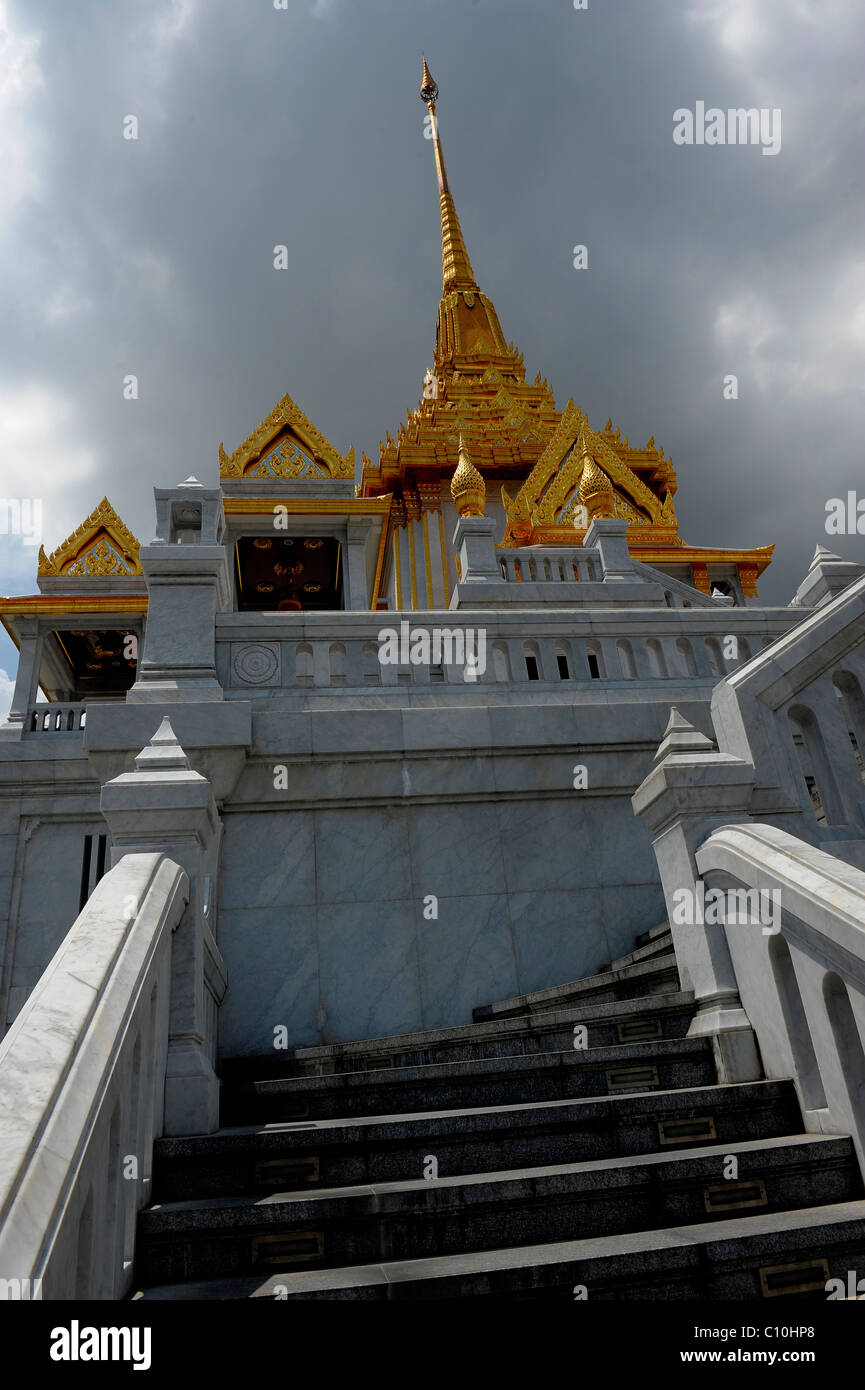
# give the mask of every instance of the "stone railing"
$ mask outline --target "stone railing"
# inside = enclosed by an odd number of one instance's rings
[[[725,826],[714,831],[696,852],[696,864],[707,890],[750,890],[754,906],[760,893],[764,907],[776,904],[775,914],[765,911],[761,923],[726,924],[725,930],[742,1004],[756,1034],[766,1078],[794,1077],[809,1131],[852,1134],[865,1172],[865,873],[773,826],[753,823]]]
[[[514,548],[499,552],[499,561],[504,579],[510,583],[532,582],[555,583],[598,582],[602,576],[599,556],[587,551],[581,546],[571,547],[551,547],[547,549],[539,547]]]
[[[600,547],[588,548],[582,545],[573,547],[551,546],[516,547],[496,550],[503,578],[510,584],[598,584],[605,579],[604,558]],[[652,602],[659,603],[661,599],[669,608],[712,608],[732,606],[733,600],[720,601],[648,565],[631,559],[632,577],[651,586]],[[592,590],[591,597],[593,602],[601,604],[610,592]],[[502,595],[502,601],[512,601],[516,595]],[[540,590],[536,592],[554,598],[554,593]]]
[[[720,751],[750,763],[756,768],[751,814],[788,817],[791,832],[818,843],[865,838],[865,581],[864,576],[844,589],[836,598],[808,614],[796,627],[718,685],[712,700],[712,716]],[[865,850],[855,861],[865,870]]]
[[[223,690],[251,694],[315,688],[316,692],[444,685],[465,687],[466,650],[483,656],[476,666],[476,682],[490,687],[554,685],[570,682],[718,682],[802,619],[798,610],[692,609],[660,607],[639,612],[627,608],[567,613],[502,611],[351,614],[220,614],[217,618],[216,669]],[[420,660],[411,657],[416,634],[429,634],[429,653],[414,649]]]
[[[24,734],[78,732],[86,727],[86,705],[82,702],[71,703],[63,702],[42,703],[29,706],[24,728]]]
[[[108,1299],[124,1297],[131,1281],[136,1215],[150,1195],[152,1143],[162,1130],[171,979],[171,941],[187,900],[188,882],[185,872],[162,854],[127,854],[99,883],[0,1046],[0,1279],[5,1279],[7,1296],[52,1299]]]
[[[761,1011],[758,987],[747,973],[760,948],[750,938],[765,935],[758,924],[730,931],[726,914],[707,916],[697,907],[707,891],[700,873],[722,874],[750,889],[782,892],[783,931],[770,934],[821,962],[825,1009],[832,1014],[833,1046],[841,1048],[840,1066],[858,1076],[862,1061],[862,1000],[848,994],[862,989],[865,935],[848,924],[865,921],[865,832],[862,751],[865,747],[865,576],[822,605],[714,688],[711,712],[718,748],[674,709],[653,767],[632,797],[633,808],[650,830],[665,896],[683,989],[693,989],[698,1007],[689,1034],[711,1037],[720,1082],[746,1081],[760,1075],[759,1051],[785,1060],[805,1095],[813,1068],[807,1040],[817,1007],[811,999],[811,1024],[795,993],[803,962],[790,963],[782,942],[767,959],[786,990],[786,1033],[800,1037],[804,1051],[783,1053],[774,1024]],[[854,1102],[835,1084],[835,1110]],[[825,1107],[815,1089],[805,1108],[821,1112]],[[742,1004],[745,989],[756,1012]]]

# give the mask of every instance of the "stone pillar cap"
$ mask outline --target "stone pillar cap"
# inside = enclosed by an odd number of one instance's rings
[[[160,725],[148,743],[135,758],[135,771],[190,771],[190,766],[187,756],[177,740],[168,716],[164,716]]]
[[[701,733],[681,715],[674,705],[670,711],[668,723],[661,743],[655,755],[654,762],[659,764],[670,753],[701,752],[714,751],[713,741]]]

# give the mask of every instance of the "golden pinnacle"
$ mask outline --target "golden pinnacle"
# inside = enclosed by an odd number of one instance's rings
[[[483,477],[471,462],[461,433],[459,439],[459,461],[451,482],[451,495],[458,513],[463,517],[484,516],[486,488]]]
[[[424,55],[423,60],[422,81],[420,87],[420,95],[425,104],[429,106],[435,103],[439,94],[439,89],[429,70],[426,60]]]

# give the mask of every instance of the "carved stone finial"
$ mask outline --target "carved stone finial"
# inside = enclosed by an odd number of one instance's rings
[[[460,433],[459,440],[459,461],[451,482],[451,494],[458,513],[463,517],[484,516],[486,488],[483,477],[472,464]]]
[[[135,758],[135,771],[190,771],[190,764],[184,751],[178,742],[168,717],[165,716],[150,741]]]
[[[714,743],[700,732],[683,717],[676,707],[672,705],[667,726],[661,743],[654,757],[654,762],[659,763],[670,753],[702,753],[714,751]]]
[[[822,562],[829,561],[841,561],[841,557],[821,544],[817,544],[811,563],[810,568],[812,569]]]

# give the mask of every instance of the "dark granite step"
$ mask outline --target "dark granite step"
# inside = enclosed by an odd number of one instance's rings
[[[419,1175],[412,1180],[262,1197],[223,1198],[166,1204],[143,1212],[139,1224],[138,1269],[143,1284],[245,1274],[288,1259],[311,1268],[443,1256],[489,1249],[671,1227],[729,1217],[733,1211],[745,1222],[754,1211],[769,1212],[857,1200],[863,1192],[852,1142],[846,1137],[799,1135],[685,1151],[428,1180]],[[724,1180],[724,1170],[731,1154],[738,1160],[737,1181]]]
[[[612,961],[609,967],[611,971],[620,971],[628,966],[661,956],[674,954],[674,950],[672,934],[668,930],[666,934],[660,934],[651,941],[639,946],[629,953]]]
[[[732,1143],[797,1133],[801,1128],[799,1105],[791,1082],[764,1082],[478,1109],[433,1111],[425,1114],[387,1115],[224,1130],[210,1136],[163,1138],[156,1142],[154,1199],[161,1202],[244,1193],[297,1190],[404,1179],[421,1174],[426,1156],[435,1154],[441,1176],[628,1156],[715,1143]]]
[[[558,1007],[574,1001],[597,1002],[631,999],[648,995],[678,992],[681,988],[674,955],[663,954],[619,969],[601,972],[582,980],[540,990],[477,1007],[473,1011],[473,1019],[478,1022],[491,1018],[512,1017]]]
[[[847,1279],[848,1270],[865,1270],[865,1200],[752,1216],[746,1221],[736,1218],[665,1229],[424,1259],[301,1272],[286,1264],[272,1272],[192,1283],[175,1283],[147,1288],[134,1297],[152,1301],[264,1299],[390,1301],[470,1298],[575,1300],[586,1296],[590,1301],[758,1301],[771,1297],[771,1307],[788,1308],[791,1302],[826,1301],[825,1282],[830,1278]]]
[[[654,940],[658,937],[670,934],[670,927],[669,922],[665,921],[651,929],[638,935],[635,943],[637,947],[643,946]]]
[[[223,1124],[269,1121],[309,1120],[523,1103],[648,1090],[665,1090],[713,1084],[716,1079],[710,1044],[705,1038],[669,1038],[650,1042],[518,1056],[473,1059],[468,1061],[328,1075],[263,1080],[226,1088],[223,1100]]]
[[[256,1057],[231,1060],[221,1063],[221,1073],[226,1086],[273,1077],[308,1076],[472,1060],[478,1058],[530,1055],[573,1048],[575,1026],[582,1023],[586,1029],[585,1045],[590,1048],[686,1035],[695,1010],[692,992],[679,992],[641,999],[595,1003],[575,1003],[537,1013],[408,1034],[298,1048]]]

